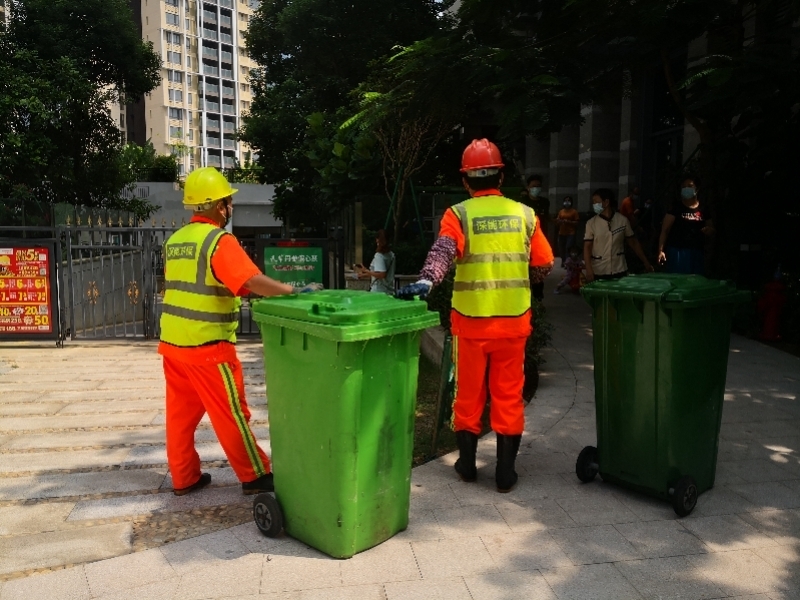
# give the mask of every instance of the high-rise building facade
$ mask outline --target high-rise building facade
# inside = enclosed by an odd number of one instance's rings
[[[256,66],[246,53],[243,35],[259,0],[131,0],[135,19],[141,28],[143,38],[153,43],[154,50],[162,59],[161,84],[137,104],[120,107],[120,125],[128,140],[143,144],[149,139],[159,154],[173,153],[179,156],[182,175],[200,166],[231,168],[244,161],[245,145],[236,141],[235,134],[241,123],[242,114],[248,112],[252,101],[249,79],[250,70]]]

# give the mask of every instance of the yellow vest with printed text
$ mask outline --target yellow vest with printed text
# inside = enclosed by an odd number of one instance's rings
[[[453,309],[468,317],[517,317],[527,312],[531,306],[529,271],[531,241],[537,222],[533,210],[523,204],[501,196],[483,196],[470,199],[451,208],[460,220],[465,240],[463,256],[456,260],[456,270],[452,303]]]
[[[205,223],[191,223],[176,231],[164,245],[165,263],[165,292],[160,322],[161,330],[161,341],[180,347],[196,347],[223,341],[235,343],[241,300],[216,279],[211,269],[211,258],[218,242],[227,231],[213,225]]]

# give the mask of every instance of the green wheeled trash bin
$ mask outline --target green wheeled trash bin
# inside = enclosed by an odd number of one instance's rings
[[[349,290],[331,290],[255,301],[252,315],[260,328],[263,340],[275,497],[260,495],[254,503],[254,519],[263,533],[271,536],[279,532],[281,518],[289,535],[336,558],[346,558],[385,541],[408,526],[408,517],[420,340],[422,330],[439,324],[437,313],[428,312],[426,302],[398,300],[388,295]]]
[[[576,475],[584,482],[590,482],[598,472],[604,480],[670,501],[678,516],[686,516],[694,509],[698,495],[714,485],[730,340],[731,320],[737,304],[747,300],[749,293],[737,291],[732,283],[691,275],[648,274],[611,281],[598,281],[582,288],[581,293],[592,307],[597,446],[584,448],[576,463]]]

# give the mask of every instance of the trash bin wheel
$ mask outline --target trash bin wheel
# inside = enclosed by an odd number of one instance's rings
[[[279,535],[283,529],[284,522],[282,511],[278,502],[274,496],[268,493],[261,493],[255,497],[253,504],[253,516],[256,524],[261,533],[268,537],[275,537]]]
[[[684,517],[689,515],[694,509],[697,503],[698,495],[697,486],[695,481],[691,476],[686,476],[679,479],[672,490],[672,505],[675,512],[679,517]]]
[[[591,446],[587,446],[579,454],[576,464],[576,476],[584,483],[588,483],[594,480],[599,471],[598,456],[597,448]]]

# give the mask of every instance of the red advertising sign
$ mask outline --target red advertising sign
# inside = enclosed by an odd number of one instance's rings
[[[55,317],[52,313],[53,302],[52,275],[51,271],[53,246],[48,245],[10,246],[0,242],[0,334],[35,334],[52,335],[55,330]]]

